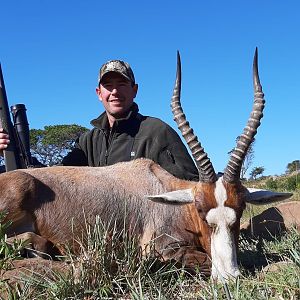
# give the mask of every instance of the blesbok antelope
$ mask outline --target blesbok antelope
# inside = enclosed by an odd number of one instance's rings
[[[46,240],[52,243],[63,253],[65,244],[72,245],[74,237],[81,236],[84,220],[92,221],[95,216],[99,215],[103,221],[109,222],[113,219],[121,227],[125,219],[129,233],[139,238],[139,242],[143,250],[155,237],[155,248],[163,259],[175,258],[186,266],[201,266],[207,253],[212,263],[212,277],[216,279],[234,277],[238,276],[237,251],[240,221],[246,202],[270,201],[288,198],[290,194],[263,192],[250,192],[240,182],[240,170],[248,148],[255,135],[260,123],[264,106],[264,101],[257,68],[257,50],[256,50],[253,63],[254,97],[254,106],[247,124],[232,154],[222,177],[218,178],[211,162],[186,119],[180,104],[181,74],[181,65],[179,53],[177,57],[177,71],[171,106],[177,124],[191,151],[199,172],[199,182],[186,181],[176,178],[149,159],[139,159],[106,167],[54,167],[11,171],[0,176],[0,210],[7,213],[6,218],[13,222],[9,234],[13,235],[27,232],[31,232],[33,248],[45,250],[42,245]]]

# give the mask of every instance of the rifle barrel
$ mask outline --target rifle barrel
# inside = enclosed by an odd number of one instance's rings
[[[12,122],[11,121],[6,92],[1,65],[0,62],[0,124],[5,132],[9,134],[10,142],[7,148],[3,151],[6,171],[14,170],[22,167],[21,162],[18,156],[16,155],[17,151],[15,135]]]

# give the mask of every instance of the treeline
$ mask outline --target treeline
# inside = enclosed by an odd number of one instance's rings
[[[48,166],[52,166],[60,163],[62,159],[72,148],[77,138],[84,132],[88,130],[87,128],[74,124],[69,125],[61,125],[45,126],[44,129],[30,129],[30,140],[32,156],[36,157],[40,163]]]
[[[30,129],[30,137],[31,153],[33,157],[37,158],[38,161],[44,165],[48,166],[52,166],[60,163],[62,159],[72,148],[77,138],[84,132],[88,130],[87,128],[74,124],[69,125],[59,125],[45,126],[44,129]],[[0,157],[0,165],[4,165],[4,161],[2,157]]]

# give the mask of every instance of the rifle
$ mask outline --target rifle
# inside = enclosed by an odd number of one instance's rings
[[[11,106],[11,112],[13,117],[14,125],[12,122],[10,116],[6,92],[4,82],[1,65],[0,63],[0,125],[9,136],[10,142],[5,150],[3,150],[4,155],[5,167],[6,171],[9,171],[22,168],[27,168],[32,166],[32,158],[30,152],[30,146],[29,127],[26,114],[26,109],[24,104],[18,104]]]

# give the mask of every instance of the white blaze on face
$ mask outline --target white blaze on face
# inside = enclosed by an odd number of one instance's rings
[[[239,275],[239,272],[237,262],[236,251],[237,251],[233,235],[231,231],[231,226],[236,222],[236,212],[231,208],[223,206],[227,198],[227,193],[222,181],[222,176],[216,183],[215,194],[215,198],[217,202],[217,207],[209,211],[206,217],[208,224],[214,229],[212,233],[211,240],[212,271],[212,278],[217,279],[235,277]]]

